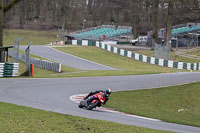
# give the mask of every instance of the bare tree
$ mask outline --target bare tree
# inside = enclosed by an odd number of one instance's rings
[[[174,4],[174,0],[169,0],[168,3],[169,3],[168,6],[168,16],[166,30],[166,37],[165,41],[166,47],[167,45],[170,49],[171,47],[171,42],[170,42],[172,35],[171,36],[173,18]]]
[[[0,47],[4,46],[3,45],[3,19],[4,15],[3,17],[4,9],[3,4],[3,0],[0,0]],[[0,63],[1,61],[1,50],[0,52]]]
[[[0,47],[4,46],[3,45],[3,23],[4,13],[5,13],[9,10],[15,5],[21,1],[23,0],[15,0],[11,1],[8,5],[4,6],[3,4],[3,0],[0,0]],[[0,50],[0,62],[4,61],[3,60],[2,52]]]
[[[116,25],[121,25],[132,26],[133,28],[134,37],[145,34],[149,31],[153,29],[153,39],[155,43],[158,43],[158,37],[157,32],[159,28],[165,28],[173,24],[174,25],[190,22],[200,22],[200,0],[173,0],[174,8],[169,8],[170,5],[166,6],[166,2],[170,4],[170,0],[87,0],[34,0],[26,0],[8,12],[5,18],[7,23],[8,27],[13,28],[35,29],[39,30],[48,29],[56,29],[60,28],[65,23],[68,30],[80,30],[83,24],[83,20],[86,19],[86,26],[91,27],[104,24],[111,24],[111,21],[114,21]],[[7,6],[12,0],[4,0],[4,2]],[[177,14],[170,18],[170,11],[175,14]],[[170,32],[167,36],[170,41]],[[38,23],[34,23],[35,18]],[[165,38],[165,42],[168,42]],[[168,28],[167,31],[170,31]],[[13,25],[13,21],[15,22]]]
[[[154,49],[155,45],[155,43],[158,43],[158,21],[159,7],[159,0],[154,0],[153,3],[153,14],[152,12],[153,16],[152,14],[153,18],[153,38],[152,49]]]
[[[175,15],[174,16],[174,24],[177,24],[189,22],[199,22],[200,20],[200,1],[198,0],[189,0],[191,1],[185,0],[176,0],[178,1],[174,1],[174,14],[177,14]]]

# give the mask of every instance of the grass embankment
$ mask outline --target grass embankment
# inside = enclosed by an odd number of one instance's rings
[[[56,47],[56,49],[57,49],[64,52],[92,61],[108,66],[115,68],[120,69],[120,71],[100,71],[100,73],[98,75],[98,72],[96,72],[98,76],[100,74],[100,76],[113,75],[127,75],[140,74],[159,73],[173,72],[186,71],[184,70],[180,70],[163,67],[158,66],[145,63],[138,61],[109,52],[95,47],[81,46],[71,46],[67,47]]]
[[[184,85],[175,86],[162,88],[158,88],[149,90],[139,90],[129,91],[115,92],[111,94],[111,97],[109,101],[106,105],[106,107],[112,108],[119,111],[137,115],[142,116],[159,119],[164,121],[189,125],[196,126],[200,127],[200,82],[196,82],[198,83],[195,83]]]
[[[33,45],[40,45],[52,42],[52,41],[56,41],[57,37],[56,39],[57,31],[43,31],[27,30],[22,30],[16,29],[18,30],[4,30],[4,35],[3,39],[4,43],[4,46],[13,45],[13,41],[17,38],[21,38],[22,40],[20,41],[20,45],[26,45],[30,43],[31,41]]]
[[[177,53],[175,51],[171,51],[170,54],[170,60],[180,62],[192,63],[196,63],[200,62],[200,60],[196,59],[186,58],[187,57],[178,56],[174,53]],[[137,50],[132,52],[138,53],[149,56],[154,57],[154,51],[150,50]],[[179,51],[181,51],[180,49]],[[192,53],[191,54],[192,56]]]
[[[76,47],[72,46],[68,46],[70,47],[62,48],[56,48],[58,49],[89,60],[105,65],[120,69],[121,70],[113,71],[85,71],[77,69],[62,65],[62,73],[58,74],[52,72],[47,70],[39,69],[35,68],[35,76],[33,77],[47,77],[51,78],[62,77],[81,77],[102,76],[114,76],[125,75],[146,74],[161,73],[172,72],[176,72],[183,71],[185,70],[180,70],[167,68],[140,62],[141,61],[137,61],[108,52],[94,47],[90,47],[78,46]],[[23,44],[27,44],[32,41],[34,45],[35,44],[42,44],[51,42],[56,40],[56,32],[48,31],[37,31],[15,30],[4,30],[4,45],[12,44],[15,38],[20,38],[24,39],[20,42],[21,46]],[[20,63],[21,68],[25,68],[24,64]],[[30,56],[34,57],[41,58],[36,56],[32,55]]]
[[[47,77],[47,78],[68,77],[83,77],[104,76],[110,76],[131,75],[147,74],[162,73],[167,73],[185,71],[185,70],[172,69],[170,68],[162,67],[155,65],[144,63],[130,59],[126,57],[123,57],[95,47],[79,46],[67,46],[65,47],[56,47],[56,49],[75,55],[79,57],[87,59],[95,62],[115,68],[119,69],[120,70],[111,71],[105,70],[101,70],[85,71],[77,69],[62,65],[62,73],[56,73],[46,70],[39,69],[39,68],[35,69],[35,76],[33,77],[43,78]],[[31,55],[31,57],[42,59],[45,59],[34,55]],[[24,64],[20,62],[21,68],[25,68]]]
[[[193,55],[198,56],[200,53],[200,47],[196,47],[188,49],[183,49],[179,50],[180,52],[188,55]]]
[[[93,132],[103,133],[107,132],[108,133],[123,133],[121,132],[130,133],[137,133],[135,132],[142,133],[158,133],[163,132],[165,131],[161,131],[144,128],[119,124],[111,122],[90,119],[68,115],[66,115],[50,112],[20,106],[4,103],[0,103],[0,130],[1,132],[18,133],[27,133],[25,132],[32,133],[42,133],[46,132],[57,133],[73,133],[95,133]]]

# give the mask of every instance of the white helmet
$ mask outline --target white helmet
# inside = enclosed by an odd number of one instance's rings
[[[108,97],[111,93],[112,92],[110,88],[108,88],[108,90],[107,88],[105,92]]]

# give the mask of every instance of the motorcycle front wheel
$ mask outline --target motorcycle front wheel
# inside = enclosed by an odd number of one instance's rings
[[[78,108],[83,108],[84,106],[84,101],[81,101],[78,106],[80,107]]]
[[[97,102],[90,104],[87,108],[88,110],[92,110],[92,109],[97,107],[99,103],[100,102],[95,101]]]

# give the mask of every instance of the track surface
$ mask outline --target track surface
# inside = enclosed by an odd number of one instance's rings
[[[84,59],[68,54],[57,50],[50,47],[44,46],[31,46],[30,49],[31,53],[47,59],[60,63],[64,65],[66,65],[75,68],[83,70],[116,70],[118,69],[113,68],[103,65],[97,63]],[[20,46],[20,49],[24,50],[28,47],[26,46]]]
[[[146,75],[126,76],[104,77],[80,78],[73,78],[51,79],[0,79],[0,101],[5,102],[17,104],[40,109],[79,116],[95,119],[98,119],[110,121],[126,124],[163,130],[186,133],[200,133],[200,128],[176,124],[168,123],[160,121],[155,120],[151,120],[115,113],[104,111],[99,109],[92,111],[85,110],[83,109],[79,109],[77,103],[70,101],[69,97],[76,94],[84,94],[96,90],[108,87],[115,91],[133,89],[131,90],[145,89],[164,86],[180,84],[192,82],[196,81],[200,81],[200,73],[195,72],[191,73],[182,73],[166,74]]]

